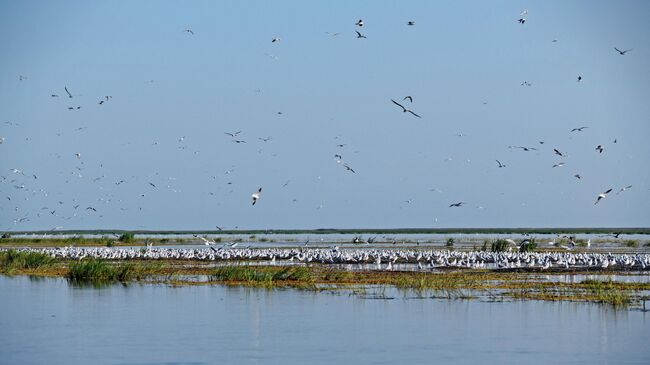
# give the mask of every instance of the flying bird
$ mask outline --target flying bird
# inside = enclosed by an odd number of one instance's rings
[[[629,49],[622,51],[615,47],[614,48],[620,55],[624,55],[628,52],[632,50],[633,49]]]
[[[225,132],[223,133],[232,137],[234,137],[240,134],[241,132],[242,131],[238,131],[236,132],[231,133],[229,132]]]
[[[560,156],[564,156],[558,149],[554,149],[554,153]]]
[[[186,32],[192,35],[194,35],[194,34],[193,30],[189,29],[185,29],[184,32]]]
[[[620,194],[622,192],[626,191],[626,190],[631,188],[632,186],[633,185],[630,185],[626,186],[620,189],[617,193],[618,194]]]
[[[465,204],[467,203],[465,202],[459,202],[457,203],[453,203],[449,205],[450,209],[452,207],[460,207]]]
[[[357,38],[363,38],[367,39],[367,37],[366,36],[361,34],[359,31],[355,31],[357,34]]]
[[[274,43],[279,42],[281,39],[278,37],[274,38],[273,38],[271,42]]]
[[[90,206],[85,209],[87,210],[91,210],[95,212],[96,212],[96,209],[94,207],[90,207]]]
[[[602,193],[598,194],[597,199],[594,205],[595,205],[602,199],[606,197],[606,195],[612,191],[612,188],[609,189]]]
[[[362,27],[364,24],[362,19],[360,19],[354,24],[360,27]]]
[[[344,163],[343,165],[346,169],[347,171],[351,171],[351,172],[356,174],[355,170],[352,169],[348,164]]]
[[[421,118],[421,116],[420,116],[409,109],[406,108],[402,105],[392,99],[390,100],[396,105],[402,108],[404,113],[408,112],[419,118]]]
[[[581,131],[580,132],[587,128],[590,128],[586,126],[582,126],[584,127],[574,128],[569,132]]]
[[[524,24],[526,20],[525,18],[521,18],[517,20],[520,24]]]
[[[498,160],[495,161],[498,163],[498,168],[503,168],[507,166],[503,164]]]
[[[407,24],[409,26],[413,26],[415,25],[415,21],[408,21]]]
[[[602,153],[604,150],[603,146],[599,144],[599,145],[596,146],[595,150],[599,152],[600,153]]]
[[[262,190],[261,186],[257,191],[251,194],[252,201],[252,205],[255,205],[258,199],[260,199]]]
[[[558,163],[552,166],[553,168],[557,167],[561,167],[565,165],[565,163],[563,162],[559,162],[561,163]]]
[[[580,82],[582,80],[582,76],[578,75],[577,80],[577,82]]]
[[[72,94],[68,91],[67,86],[64,86],[64,88],[69,97],[69,98],[73,98]]]
[[[408,95],[404,97],[403,100],[409,100],[412,104],[413,100],[412,97]]]
[[[581,175],[579,174],[575,174],[574,177],[578,179],[581,179]]]
[[[155,188],[156,188],[158,187],[154,184],[150,182],[148,182],[149,185]]]
[[[522,149],[524,151],[538,150],[536,148],[520,146],[508,146],[508,148],[515,148]]]

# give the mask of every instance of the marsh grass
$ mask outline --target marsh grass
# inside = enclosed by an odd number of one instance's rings
[[[225,266],[216,269],[211,276],[212,281],[219,281],[229,283],[241,283],[265,286],[279,285],[312,284],[315,280],[311,270],[305,267],[266,267],[244,266]]]
[[[509,243],[503,239],[497,239],[497,240],[491,243],[491,252],[503,252],[507,250]]]
[[[639,242],[636,240],[626,240],[625,242],[625,246],[630,248],[634,248],[639,246]]]
[[[56,259],[46,254],[35,252],[25,252],[14,250],[10,250],[6,251],[0,252],[0,272],[9,273],[17,269],[21,269],[34,270],[53,265],[56,261]]]
[[[107,282],[115,282],[113,281],[125,282],[133,280],[141,280],[151,275],[157,275],[161,273],[163,269],[163,264],[159,262],[134,263],[130,262],[122,262],[115,264],[105,261],[93,259],[84,259],[74,262],[70,265],[67,277],[74,281]]]

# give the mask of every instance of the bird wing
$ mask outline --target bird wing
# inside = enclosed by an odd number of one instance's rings
[[[354,31],[357,33],[358,37],[362,37],[362,34],[358,31]]]
[[[403,111],[404,111],[408,110],[402,105],[392,99],[391,100],[392,102],[397,105],[403,109]]]
[[[420,118],[422,117],[412,111],[410,110],[408,110],[408,112],[419,118]]]
[[[69,97],[72,98],[72,96],[70,92],[68,90],[66,85],[64,88]]]
[[[614,48],[615,50],[620,53],[625,53],[623,52],[617,48],[615,46]]]
[[[611,192],[612,190],[612,188],[609,189],[602,194],[607,194]]]

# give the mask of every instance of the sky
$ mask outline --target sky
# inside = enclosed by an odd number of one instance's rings
[[[1,1],[0,6],[0,224],[0,230],[99,229],[247,229],[517,227],[650,227],[650,74],[648,49],[650,1],[329,1],[325,2],[265,1],[101,1]],[[251,194],[262,186],[261,198],[252,206]],[[415,111],[421,118],[404,112],[391,99]],[[595,205],[597,195],[611,188],[612,192]],[[632,50],[621,56],[613,47]],[[510,145],[537,148],[528,152]],[[517,23],[524,9],[526,22]]]

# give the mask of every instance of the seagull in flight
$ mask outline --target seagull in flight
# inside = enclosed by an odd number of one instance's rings
[[[357,38],[363,38],[367,39],[367,37],[359,32],[360,31],[355,31],[357,34]]]
[[[194,34],[193,30],[189,29],[185,29],[184,32],[186,32],[192,35],[194,35]]]
[[[278,37],[274,37],[276,38],[273,38],[271,42],[274,43],[279,42],[281,39]]]
[[[232,137],[234,137],[240,134],[241,132],[242,131],[238,131],[236,132],[231,133],[229,132],[225,132],[223,133]]]
[[[193,236],[202,240],[206,246],[215,245],[217,244],[215,243],[217,242],[208,240],[205,238],[197,235],[193,235]]]
[[[421,118],[421,116],[415,113],[409,109],[406,108],[402,105],[395,101],[396,100],[391,99],[392,102],[396,105],[402,108],[402,109],[404,113],[408,112],[419,118]]]
[[[72,94],[68,91],[67,86],[64,86],[64,88],[69,97],[69,98],[73,98]]]
[[[456,203],[453,203],[449,205],[450,209],[452,207],[460,207],[467,203],[465,202],[460,202]]]
[[[626,186],[620,189],[617,193],[617,195],[621,193],[626,191],[626,190],[631,188],[632,186],[633,185],[629,185],[627,186]]]
[[[612,188],[609,189],[602,193],[598,194],[597,199],[594,205],[595,205],[602,199],[606,197],[606,195],[612,191]]]
[[[560,156],[564,156],[558,149],[554,149],[554,153]]]
[[[628,52],[632,50],[633,49],[629,49],[622,51],[619,49],[615,47],[614,48],[620,55],[624,55]]]
[[[354,24],[360,27],[363,27],[364,24],[362,19],[360,19]]]
[[[510,146],[507,148],[518,148],[523,150],[524,151],[538,150],[536,148],[520,146]]]
[[[574,177],[578,179],[581,179],[581,175],[579,174],[575,174]]]
[[[408,21],[407,24],[409,26],[415,26],[415,21]]]
[[[258,199],[260,199],[262,190],[261,186],[257,191],[251,194],[252,201],[252,205],[255,205]]]
[[[584,127],[574,128],[569,132],[573,132],[578,131],[580,132],[587,128],[590,128],[586,126],[582,126]]]
[[[404,97],[403,100],[409,100],[412,104],[413,100],[412,97],[408,95]]]
[[[149,185],[155,188],[156,188],[158,187],[154,184],[150,182],[148,182]]]
[[[347,171],[351,171],[351,172],[356,174],[356,172],[346,163],[343,164],[343,165],[346,169]]]
[[[243,140],[239,140],[235,139],[231,141],[238,144],[242,143],[246,143],[247,142]]]
[[[94,207],[90,207],[90,206],[85,209],[87,210],[91,210],[95,212],[97,211]]]
[[[503,164],[498,160],[495,161],[498,163],[498,168],[503,168],[507,166]]]
[[[595,150],[599,152],[600,153],[602,153],[604,150],[603,146],[599,144],[599,145],[596,146]]]
[[[564,162],[560,162],[552,166],[553,168],[557,167],[561,167],[565,165],[565,163]]]

